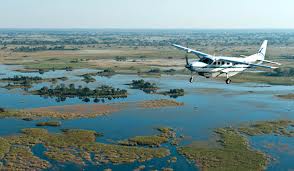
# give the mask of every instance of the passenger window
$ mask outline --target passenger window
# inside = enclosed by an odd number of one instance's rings
[[[221,62],[218,62],[218,65],[221,65]]]
[[[229,61],[227,64],[228,65],[230,65]]]
[[[222,65],[226,64],[224,63],[226,62],[222,61]]]

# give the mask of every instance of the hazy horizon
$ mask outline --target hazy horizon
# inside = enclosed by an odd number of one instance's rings
[[[106,1],[102,0],[89,0],[85,1],[79,0],[64,0],[60,1],[56,0],[45,1],[33,0],[19,1],[21,0],[12,0],[8,1],[0,0],[1,4],[0,9],[0,28],[41,29],[115,29],[294,29],[294,22],[291,22],[294,17],[292,10],[294,4],[294,0],[284,0],[280,1],[272,0],[261,0],[257,1],[253,0],[244,1],[238,0],[209,0],[205,1],[197,0],[163,0],[159,1],[155,0],[110,0]]]

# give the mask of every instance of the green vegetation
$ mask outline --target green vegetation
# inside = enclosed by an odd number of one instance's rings
[[[120,141],[119,144],[124,145],[135,146],[140,145],[154,147],[154,146],[158,147],[162,144],[167,142],[168,140],[168,138],[155,135],[151,136],[137,136],[129,139],[125,141]]]
[[[224,170],[228,171],[241,170],[264,170],[267,164],[267,157],[263,154],[259,152],[249,149],[248,142],[246,138],[241,135],[235,130],[231,128],[221,128],[214,131],[220,136],[219,144],[220,142],[221,147],[218,147],[200,146],[196,144],[192,144],[187,146],[178,148],[178,151],[190,160],[194,161],[201,170],[209,170],[207,171],[216,170]]]
[[[145,91],[143,92],[151,93],[155,92],[158,88],[159,89],[156,85],[155,83],[151,83],[143,80],[144,79],[139,80],[132,80],[132,83],[128,85],[132,86],[130,87],[134,89],[139,89]]]
[[[98,72],[97,73],[98,76],[102,76],[109,77],[114,75],[115,74],[115,70],[111,68],[107,68],[107,69],[102,70],[104,71]]]
[[[22,134],[3,138],[0,138],[0,159],[5,161],[1,167],[2,170],[8,170],[12,168],[17,168],[21,170],[36,170],[47,169],[50,167],[50,163],[39,158],[33,155],[30,148],[36,145],[43,145],[47,150],[43,153],[47,158],[63,163],[74,163],[80,165],[85,165],[90,162],[90,163],[98,165],[110,163],[117,164],[132,163],[137,161],[142,162],[155,158],[161,158],[170,154],[168,150],[163,148],[157,148],[155,149],[139,147],[131,147],[116,145],[105,144],[96,142],[96,137],[101,135],[95,131],[87,130],[71,129],[65,130],[60,134],[50,134],[47,130],[38,128],[28,128],[22,130]],[[14,148],[10,148],[11,145]]]
[[[3,78],[0,80],[5,81],[19,82],[30,81],[41,81],[42,79],[42,78],[37,76],[33,77],[25,76],[20,76],[16,75],[13,77]]]
[[[59,121],[48,121],[46,122],[39,122],[35,125],[38,126],[46,126],[57,127],[61,126],[61,122]]]
[[[273,85],[294,85],[294,78],[292,75],[291,77],[285,76],[275,76],[267,75],[267,73],[243,73],[241,74],[236,75],[238,76],[233,77],[234,82],[241,82],[239,83],[248,82],[255,82],[268,84]]]
[[[263,154],[257,151],[251,150],[249,146],[248,140],[241,134],[245,134],[249,136],[252,136],[268,134],[276,134],[276,135],[292,137],[294,136],[294,131],[290,127],[294,127],[294,121],[290,120],[282,120],[278,121],[263,121],[253,124],[246,126],[240,127],[236,129],[232,128],[220,128],[215,130],[215,132],[220,138],[214,144],[206,142],[196,142],[184,147],[179,147],[178,151],[190,160],[194,161],[196,165],[200,167],[201,170],[245,170],[264,170],[268,162],[267,157]]]
[[[184,93],[184,89],[171,89],[168,91],[160,92],[157,94],[167,95],[173,98],[176,98],[180,96],[184,96],[185,92]]]
[[[288,94],[280,95],[275,95],[278,97],[284,99],[290,99],[288,100],[293,99],[294,99],[294,94],[292,93]]]
[[[5,109],[0,107],[0,113],[6,112],[6,110]]]
[[[117,61],[126,61],[127,59],[127,57],[123,56],[116,56],[115,59]]]
[[[17,47],[12,50],[14,52],[31,52],[46,51],[53,51],[68,50],[80,50],[77,48],[65,48],[65,46],[55,46],[51,47],[43,46],[36,46],[32,47],[28,46],[19,46],[21,47]]]
[[[94,78],[89,74],[84,74],[83,77],[82,81],[86,82],[87,83],[94,82],[97,80]]]
[[[45,79],[41,77],[35,76],[36,77],[25,76],[21,76],[15,75],[14,77],[2,78],[1,81],[4,82],[8,82],[8,84],[3,87],[8,89],[21,88],[31,88],[34,83],[48,82],[52,82],[54,83],[58,81],[59,80],[65,81],[67,79],[66,77],[52,78],[47,78]]]
[[[115,88],[105,85],[101,86],[96,88],[97,89],[92,90],[87,87],[78,86],[80,87],[76,88],[74,84],[70,84],[68,87],[63,84],[61,84],[53,88],[49,88],[45,86],[39,90],[33,91],[33,93],[41,96],[50,97],[57,97],[57,99],[61,101],[65,101],[67,97],[68,98],[73,98],[75,97],[84,98],[86,102],[90,100],[87,98],[107,98],[111,100],[113,98],[123,98],[127,97],[127,90],[117,88],[116,90]]]
[[[291,137],[294,137],[294,132],[293,130],[289,130],[288,127],[290,126],[294,127],[294,121],[288,120],[281,120],[279,121],[266,121],[258,122],[254,124],[252,124],[246,127],[241,127],[238,129],[239,131],[240,132],[250,136],[268,134],[273,134]]]
[[[159,147],[161,144],[166,143],[170,140],[174,140],[176,138],[176,134],[172,128],[164,127],[160,128],[157,128],[157,130],[161,133],[157,135],[145,136],[136,136],[132,138],[125,140],[117,142],[121,145],[132,146],[137,146],[137,145],[153,147]]]

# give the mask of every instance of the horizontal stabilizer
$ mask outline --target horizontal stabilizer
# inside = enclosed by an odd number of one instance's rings
[[[279,63],[267,60],[258,60],[262,62],[269,63],[278,65],[282,65]]]

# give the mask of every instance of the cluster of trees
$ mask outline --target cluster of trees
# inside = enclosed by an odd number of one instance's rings
[[[28,38],[24,39],[16,39],[16,38],[18,35],[7,36],[4,40],[0,40],[0,45],[28,45],[32,46],[47,45],[55,46],[72,45],[82,45],[95,44],[99,43],[93,38],[87,37],[80,38],[76,35],[72,35],[74,36],[71,38],[69,38],[63,35],[47,35],[50,36],[52,38],[54,38],[51,40],[47,40],[43,38],[37,39],[34,36],[38,35],[38,33],[34,33],[36,34],[28,35]],[[59,40],[52,40],[57,39]],[[46,33],[43,34],[46,35]],[[32,38],[29,37],[32,36]]]
[[[123,56],[116,56],[115,59],[117,61],[126,61],[127,59],[127,57]]]
[[[36,77],[24,76],[20,76],[16,75],[13,77],[3,78],[0,80],[7,81],[12,81],[16,82],[23,81],[38,81],[42,80],[42,77],[34,76]]]
[[[171,94],[184,94],[184,89],[170,89],[168,93]]]
[[[57,87],[51,88],[45,86],[35,92],[35,94],[36,94],[47,97],[57,97],[60,101],[64,101],[67,97],[73,98],[71,97],[78,97],[84,100],[85,101],[89,100],[89,98],[97,98],[95,99],[102,98],[107,98],[110,100],[113,98],[123,98],[127,97],[127,90],[124,89],[114,88],[110,86],[104,85],[100,86],[93,90],[87,87],[78,86],[78,88],[76,88],[74,84],[70,84],[69,86],[63,84],[59,85],[55,86]]]
[[[1,107],[0,108],[0,113],[6,112],[5,111],[5,109]]]
[[[102,70],[104,71],[98,72],[97,71],[97,75],[102,76],[111,76],[115,74],[115,70],[111,68],[107,68],[107,69]]]
[[[15,75],[17,76],[7,78],[3,78],[0,80],[6,81],[13,82],[14,85],[19,85],[23,87],[29,87],[31,86],[33,82],[35,82],[43,80],[41,77],[36,76],[36,77],[23,76],[19,76]],[[10,88],[12,85],[10,83],[5,87]]]
[[[94,82],[97,80],[90,75],[92,74],[84,74],[83,77],[82,81],[86,82],[87,83]]]
[[[172,98],[176,98],[180,96],[184,96],[184,89],[170,89],[169,91],[161,92],[157,94],[161,94],[169,96]]]
[[[61,45],[63,46],[56,46],[52,47],[42,46],[33,47],[27,46],[23,46],[17,47],[12,50],[15,52],[30,52],[45,51],[56,50],[54,51],[59,50],[80,50],[77,48],[65,48],[65,46]]]
[[[151,93],[155,92],[158,88],[155,83],[151,83],[143,80],[144,79],[139,79],[141,80],[132,80],[132,83],[130,84],[132,88],[137,89],[138,89],[142,90],[147,93]]]

